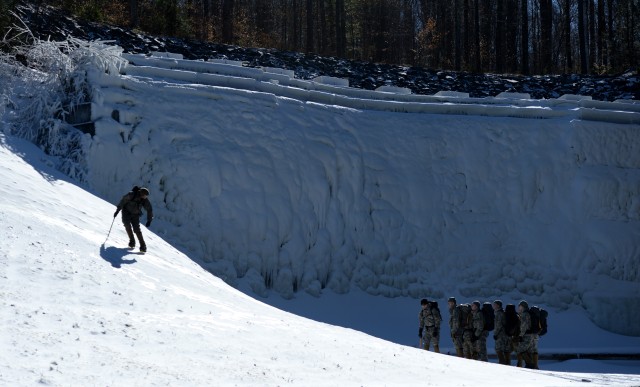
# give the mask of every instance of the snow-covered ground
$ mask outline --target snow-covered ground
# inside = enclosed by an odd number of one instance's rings
[[[83,190],[53,168],[54,162],[33,145],[17,138],[0,133],[0,305],[0,321],[3,333],[0,337],[0,384],[10,386],[149,385],[198,386],[222,385],[375,386],[467,386],[572,386],[587,383],[591,386],[636,386],[640,384],[640,374],[597,374],[602,362],[574,361],[569,365],[581,374],[526,370],[439,355],[375,338],[354,330],[337,327],[302,318],[263,304],[234,289],[209,273],[149,230],[143,230],[152,249],[147,255],[139,255],[124,248],[127,238],[120,224],[115,224],[107,239],[114,205]],[[572,329],[585,331],[586,339],[618,339],[595,328],[582,317],[573,325],[567,320],[556,321],[552,332]],[[347,297],[364,302],[372,301],[371,295],[354,293]],[[415,304],[405,313],[415,319]],[[611,371],[621,372],[628,368],[611,365]]]
[[[640,301],[638,235],[640,193],[640,104],[629,102],[601,102],[578,96],[535,101],[522,94],[504,94],[494,98],[472,98],[459,92],[420,97],[394,87],[372,92],[344,87],[344,80],[329,78],[303,81],[280,69],[248,69],[229,62],[184,61],[176,57],[123,56],[132,63],[107,73],[95,64],[123,59],[113,47],[98,55],[98,43],[78,71],[93,89],[89,118],[95,136],[70,134],[73,157],[46,158],[36,148],[5,134],[2,165],[2,223],[2,276],[3,326],[10,326],[2,340],[16,352],[3,353],[0,382],[74,384],[252,384],[414,385],[429,372],[435,385],[500,384],[524,377],[498,367],[488,372],[476,364],[416,351],[418,299],[438,299],[443,310],[447,296],[456,296],[460,302],[527,299],[550,310],[550,333],[540,341],[541,354],[638,354]],[[149,254],[140,258],[123,249],[126,239],[118,220],[103,247],[116,201],[134,184],[149,186],[156,216],[151,230],[174,246],[165,245],[159,237],[149,236]],[[25,83],[3,81],[1,112],[4,133],[13,132],[23,105],[46,99],[46,62],[41,72],[24,71]],[[574,361],[542,363],[547,370],[640,374],[638,361]],[[242,292],[292,313],[349,329],[335,328],[276,311],[232,289],[187,260],[186,256]],[[636,376],[581,376],[598,384],[639,384]],[[50,135],[66,138],[64,123],[33,114],[28,122],[50,124]],[[106,201],[94,198],[51,169],[53,165],[73,172],[85,189]],[[532,385],[561,385],[577,378],[562,373],[563,380],[530,380]],[[443,351],[451,351],[446,328],[442,340]],[[51,47],[35,54],[44,57],[60,50]],[[52,64],[63,68],[73,61],[66,58]],[[95,363],[108,368],[108,372],[96,372]],[[148,370],[148,381],[134,371]],[[382,342],[357,331],[387,340]]]
[[[347,293],[356,290],[387,297],[433,298],[443,301],[451,294],[464,300],[521,299],[560,310],[581,306],[595,323],[613,332],[640,336],[640,255],[637,244],[640,200],[640,103],[592,101],[589,97],[571,96],[548,100],[532,100],[525,94],[504,94],[490,98],[470,98],[466,94],[446,92],[430,96],[412,94],[394,87],[376,91],[348,88],[344,80],[324,77],[311,81],[298,80],[284,70],[247,68],[234,63],[181,60],[180,55],[123,55],[130,63],[117,73],[92,72],[88,78],[93,87],[91,113],[96,132],[85,147],[87,184],[101,196],[113,203],[135,183],[150,187],[157,210],[156,231],[226,282],[262,297],[275,293],[289,299],[302,294]]]

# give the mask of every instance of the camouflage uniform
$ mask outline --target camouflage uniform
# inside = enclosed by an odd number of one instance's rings
[[[427,307],[421,310],[419,317],[420,321],[420,329],[424,329],[422,337],[423,348],[428,351],[433,340],[434,351],[439,352],[439,334],[441,322],[441,315],[438,308],[434,308],[428,303]]]
[[[500,364],[509,364],[509,355],[511,351],[511,344],[510,339],[506,332],[506,319],[504,311],[501,306],[501,302],[498,304],[494,303],[494,304],[499,306],[499,309],[494,309],[495,322],[494,323],[494,330],[495,350],[497,354]]]
[[[530,368],[539,369],[538,362],[538,347],[539,335],[537,334],[532,334],[532,367]]]
[[[520,334],[517,338],[516,352],[525,362],[527,368],[532,368],[533,366],[534,338],[531,332],[531,318],[528,305],[525,301],[521,301],[519,305],[523,308],[520,314]]]
[[[473,325],[472,320],[473,313],[470,311],[467,316],[467,320],[465,325],[463,328],[463,353],[465,358],[469,359],[473,359],[477,358],[477,354],[475,350],[475,338]]]
[[[449,310],[450,316],[449,323],[451,338],[458,357],[463,357],[463,340],[462,329],[459,325],[459,312],[456,307],[456,303],[455,298],[451,297],[449,300]]]
[[[481,310],[481,304],[473,302],[475,303],[473,304],[478,306],[476,310],[472,311],[472,334],[474,337],[473,349],[474,351],[474,359],[478,359],[482,361],[488,361],[487,349],[486,342],[488,334],[488,331],[484,330],[484,318],[483,314]]]

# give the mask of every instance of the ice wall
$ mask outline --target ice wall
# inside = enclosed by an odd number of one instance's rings
[[[472,99],[455,96],[417,96],[350,89],[323,82],[296,81],[285,74],[224,64],[138,57],[128,58],[139,66],[129,66],[121,76],[91,75],[95,86],[92,114],[97,129],[88,153],[89,185],[114,203],[135,183],[150,187],[157,220],[151,228],[198,259],[204,266],[233,285],[245,280],[256,294],[264,296],[272,290],[288,298],[302,290],[318,296],[325,287],[341,294],[355,287],[380,295],[443,298],[455,292],[470,299],[509,296],[560,308],[573,304],[583,305],[598,324],[616,332],[640,335],[636,311],[616,307],[615,318],[601,316],[622,293],[631,304],[639,303],[638,209],[640,194],[640,105],[571,99],[540,101],[504,98]]]

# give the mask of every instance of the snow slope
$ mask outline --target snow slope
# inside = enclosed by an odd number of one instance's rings
[[[640,382],[639,375],[577,374],[524,370],[435,354],[381,340],[356,331],[315,322],[267,306],[241,293],[210,274],[149,230],[144,230],[152,250],[145,256],[124,249],[126,235],[118,223],[107,238],[113,205],[81,189],[52,168],[53,162],[32,144],[0,133],[0,321],[2,325],[0,360],[0,384],[15,386],[40,385],[167,385],[182,386],[229,385],[371,386],[384,385],[510,386],[514,385],[571,386],[588,382],[592,386],[637,386]]]
[[[183,61],[179,55],[164,54],[160,57],[123,55],[131,63],[113,76],[96,71],[89,78],[94,87],[91,113],[96,132],[86,148],[88,185],[113,204],[135,183],[150,187],[158,220],[153,229],[228,283],[264,297],[274,292],[288,299],[303,291],[316,297],[329,291],[344,295],[355,289],[380,296],[445,299],[453,293],[467,300],[522,299],[560,309],[581,305],[596,324],[614,332],[640,336],[640,259],[637,241],[640,203],[640,104],[593,101],[588,97],[568,96],[552,100],[530,100],[527,95],[506,93],[493,98],[471,98],[459,92],[420,97],[398,90],[369,91],[344,87],[344,81],[325,77],[304,82],[281,70],[246,68],[230,62]]]

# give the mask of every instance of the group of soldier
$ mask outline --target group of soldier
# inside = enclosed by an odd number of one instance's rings
[[[516,353],[518,367],[538,369],[538,335],[536,330],[532,329],[528,303],[524,300],[519,303],[517,313],[514,304],[508,304],[506,314],[501,300],[495,300],[492,304],[494,318],[493,335],[497,357],[500,364],[511,365],[511,353]],[[485,324],[485,319],[481,309],[482,305],[479,301],[475,301],[469,305],[465,304],[458,305],[455,297],[449,297],[448,302],[450,332],[457,356],[484,361],[488,361],[487,348],[487,339],[490,330]],[[442,318],[436,302],[422,299],[419,317],[419,330],[420,344],[423,349],[429,350],[432,343],[434,352],[439,352],[440,328]]]

